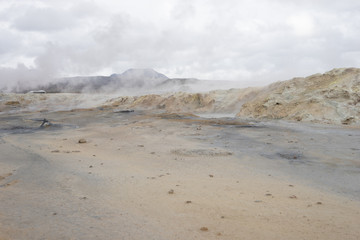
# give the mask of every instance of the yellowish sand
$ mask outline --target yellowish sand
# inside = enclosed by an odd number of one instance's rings
[[[18,151],[25,156],[13,162],[0,161],[0,206],[0,239],[230,239],[360,239],[360,205],[357,201],[316,189],[311,186],[302,185],[292,179],[268,175],[246,167],[242,162],[252,160],[249,156],[234,156],[225,149],[218,148],[185,136],[191,136],[195,133],[206,134],[208,126],[199,127],[183,121],[173,121],[151,116],[138,116],[114,125],[106,125],[102,123],[92,123],[83,128],[63,130],[55,132],[40,132],[22,135],[8,135],[0,145],[2,151]],[[77,143],[82,137],[87,143]],[[8,153],[1,158],[12,155]]]

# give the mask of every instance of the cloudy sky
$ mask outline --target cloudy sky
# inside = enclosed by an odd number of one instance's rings
[[[304,76],[338,67],[360,67],[360,1],[356,0],[256,0],[136,0],[128,1],[106,0],[0,0],[0,87],[13,85],[20,81],[24,84],[49,81],[53,77],[120,73],[129,68],[152,68],[170,77],[193,77],[201,79],[228,80],[236,80],[248,85],[266,84],[278,80],[283,80],[298,76]]]

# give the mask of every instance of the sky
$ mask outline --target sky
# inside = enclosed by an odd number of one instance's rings
[[[17,84],[28,85],[52,81],[53,78],[84,75],[110,75],[114,73],[121,73],[130,68],[152,68],[170,77],[189,77],[211,80],[227,80],[238,81],[245,86],[263,85],[276,81],[326,72],[334,68],[347,67],[360,67],[360,1],[356,0],[256,0],[136,0],[128,1],[104,0],[0,0],[0,89],[5,87],[9,89]]]

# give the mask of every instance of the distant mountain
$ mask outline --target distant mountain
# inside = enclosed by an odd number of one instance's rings
[[[114,74],[110,76],[110,85],[112,89],[130,88],[131,89],[152,88],[164,81],[168,80],[169,78],[163,74],[159,73],[152,69],[130,69],[121,74]]]
[[[27,92],[33,90],[44,90],[49,93],[119,93],[127,95],[157,93],[161,93],[175,91],[193,92],[198,91],[199,92],[218,89],[227,89],[237,87],[236,83],[227,81],[204,81],[192,78],[177,78],[171,79],[164,75],[152,69],[130,69],[121,74],[113,74],[109,76],[89,76],[73,77],[57,79],[52,83],[45,85],[36,86],[35,89],[25,89],[21,92]]]
[[[40,89],[44,90],[49,93],[92,93],[115,92],[123,90],[132,90],[146,88],[152,88],[164,81],[170,79],[163,74],[159,73],[152,69],[130,69],[121,74],[113,74],[110,76],[88,76],[74,77],[64,78],[58,79],[52,83],[45,85],[37,86],[36,89]],[[33,89],[27,89],[22,92],[26,92]]]
[[[110,77],[104,76],[87,76],[83,77],[75,77],[58,79],[53,83],[49,83],[51,84],[37,86],[36,89],[40,89],[44,90],[49,93],[78,93],[85,92],[92,93],[101,92],[102,87],[109,85],[111,81]],[[23,91],[27,93],[27,90]]]
[[[112,78],[119,79],[127,81],[133,81],[137,82],[148,81],[153,81],[157,82],[169,79],[168,77],[163,74],[159,73],[152,69],[130,69],[121,74],[114,74],[110,76]]]

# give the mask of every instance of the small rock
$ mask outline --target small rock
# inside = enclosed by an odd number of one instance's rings
[[[319,205],[322,205],[322,202],[318,202],[315,204]]]
[[[288,197],[292,199],[297,199],[297,196],[296,195],[292,195]]]
[[[88,142],[84,139],[80,139],[79,138],[78,143],[83,144],[83,143],[87,143]]]
[[[144,145],[138,145],[138,147],[144,147]]]
[[[168,194],[174,194],[174,190],[172,189],[171,188],[168,192]]]
[[[211,178],[215,177],[211,174],[209,174],[209,177]]]
[[[191,201],[189,201],[189,200],[184,203],[189,204],[193,202]]]
[[[253,202],[257,203],[261,203],[262,201],[260,200],[256,200]]]
[[[54,153],[59,153],[61,151],[57,150],[54,150],[50,152]]]
[[[40,124],[40,128],[42,128],[49,127],[51,124],[48,120],[44,118],[41,125]]]
[[[264,195],[266,196],[272,196],[272,194],[268,193],[266,194]]]
[[[201,227],[200,230],[203,231],[208,231],[208,228],[206,227]]]
[[[92,164],[91,166],[90,164],[89,168],[93,168]]]
[[[292,184],[288,185],[290,187],[294,187],[294,185],[290,185]]]
[[[224,219],[225,217],[226,216],[221,216],[221,219]]]

